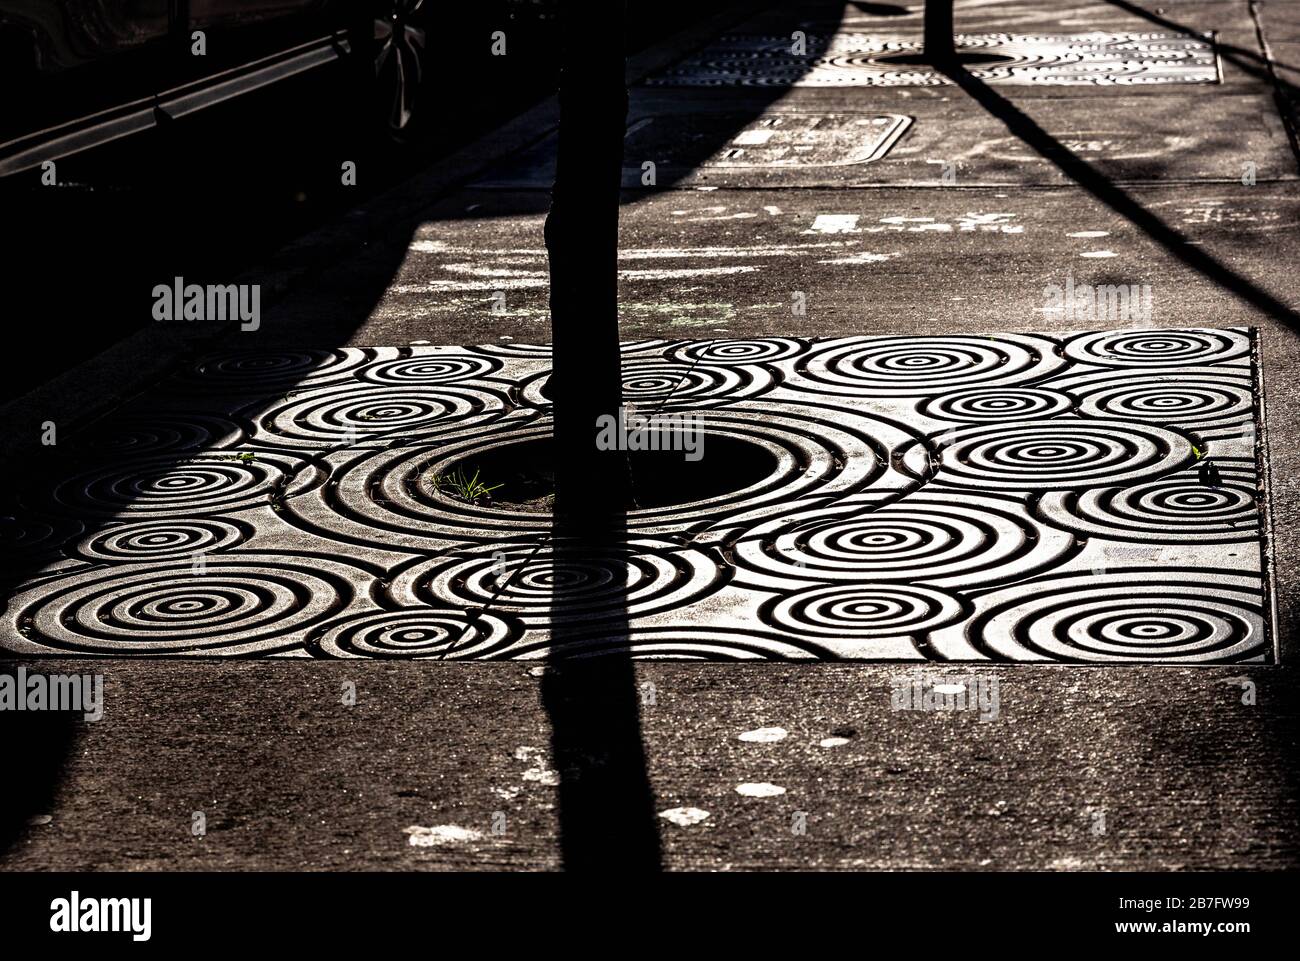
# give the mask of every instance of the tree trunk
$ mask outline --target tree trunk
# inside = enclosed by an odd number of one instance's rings
[[[926,0],[924,14],[924,53],[929,63],[954,61],[956,57],[954,41],[953,0]]]
[[[557,170],[544,234],[549,256],[553,370],[547,391],[553,401],[558,512],[575,509],[586,512],[607,502],[621,510],[627,503],[626,453],[597,450],[598,418],[618,415],[621,394],[618,318],[618,227],[627,104],[624,47],[624,3],[620,0],[563,3],[560,8],[561,58]]]

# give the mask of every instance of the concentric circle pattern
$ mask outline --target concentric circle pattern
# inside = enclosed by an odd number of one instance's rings
[[[1173,579],[1153,570],[1145,576],[1135,573],[1080,580],[1055,580],[1032,584],[1017,596],[1004,599],[995,595],[983,600],[984,611],[973,620],[971,637],[992,656],[1111,662],[1167,661],[1172,662],[1229,662],[1259,654],[1264,628],[1257,580],[1252,584],[1245,578],[1217,578],[1186,572]]]
[[[494,656],[507,649],[521,632],[519,625],[497,614],[480,611],[445,610],[426,608],[365,614],[332,622],[308,641],[308,649],[321,657],[342,658],[414,659],[476,659]]]
[[[364,579],[357,571],[326,558],[294,559],[284,556],[247,555],[237,558],[221,553],[200,564],[188,563],[114,565],[50,582],[16,599],[23,623],[29,623],[43,645],[59,651],[93,654],[152,654],[183,653],[222,655],[271,652],[301,644],[303,631],[352,601]]]
[[[1221,467],[1214,485],[1202,481],[1194,469],[1170,475],[1148,483],[1075,492],[1053,492],[1044,496],[1038,506],[1043,519],[1057,528],[1113,540],[1148,543],[1176,543],[1187,540],[1203,543],[1251,543],[1259,538],[1258,490],[1252,465]]]
[[[692,365],[701,363],[714,366],[745,365],[768,363],[793,357],[805,349],[799,341],[785,338],[769,338],[750,340],[715,340],[700,342],[687,342],[673,346],[665,355],[673,362]]]
[[[374,351],[341,350],[300,350],[277,352],[251,351],[232,351],[211,355],[200,362],[168,386],[183,394],[208,393],[250,393],[265,397],[268,391],[348,378],[376,355]]]
[[[1152,377],[1135,382],[1131,373],[1117,377],[1100,378],[1074,386],[1074,393],[1080,397],[1079,413],[1085,417],[1131,419],[1195,430],[1202,432],[1249,423],[1253,406],[1253,389],[1248,374],[1236,375],[1202,373],[1194,380],[1165,377]]]
[[[297,465],[269,454],[251,454],[242,460],[237,454],[204,454],[181,458],[156,456],[113,462],[117,465],[76,475],[59,485],[52,495],[62,510],[75,516],[111,517],[142,516],[206,516],[269,504],[272,493],[291,478]]]
[[[287,511],[297,523],[374,546],[438,551],[511,539],[532,539],[551,528],[551,516],[518,510],[506,504],[467,504],[436,488],[430,480],[457,465],[490,452],[501,455],[521,445],[550,439],[550,420],[514,421],[514,429],[486,434],[470,433],[433,446],[380,451],[339,464],[324,502],[309,498],[290,500]],[[723,439],[747,443],[766,452],[774,465],[768,477],[733,491],[664,506],[629,509],[625,519],[627,530],[644,535],[676,534],[693,528],[742,526],[801,497],[836,497],[854,491],[894,488],[906,479],[888,467],[888,451],[919,440],[892,425],[862,416],[833,424],[821,415],[809,416],[800,410],[771,409],[762,418],[740,406],[692,409],[691,428],[702,436],[699,449],[704,460]]]
[[[1148,330],[1140,329],[1096,332],[1078,335],[1065,343],[1065,353],[1072,360],[1109,367],[1198,367],[1247,357],[1250,352],[1250,341],[1243,332],[1231,330]]]
[[[1186,466],[1195,459],[1194,446],[1187,436],[1143,423],[1120,421],[1102,422],[1061,419],[1045,423],[1011,424],[955,430],[939,453],[938,483],[981,490],[1045,490],[1090,488],[1142,482]]]
[[[78,555],[90,561],[106,563],[121,562],[139,562],[184,557],[193,558],[230,549],[245,541],[250,534],[246,525],[213,519],[153,521],[109,526],[82,540],[75,549]]]
[[[1056,416],[1069,411],[1073,405],[1069,395],[1057,391],[1040,388],[1021,388],[1009,387],[960,391],[938,397],[921,405],[921,412],[935,418],[960,422],[990,422],[1034,420]]]
[[[672,409],[710,403],[729,403],[762,395],[774,385],[774,379],[770,371],[761,366],[696,364],[687,366],[644,363],[624,365],[622,373],[624,402],[639,407],[656,408],[662,405]]]
[[[621,372],[623,400],[626,407],[648,413],[697,406],[721,405],[759,396],[771,389],[777,383],[773,373],[762,365],[717,365],[698,363],[671,363],[635,360],[624,362]],[[520,394],[523,403],[535,408],[550,408],[552,401],[541,392],[551,373],[547,371],[533,376],[522,384]]]
[[[963,606],[957,598],[933,589],[897,584],[888,585],[865,583],[848,586],[834,586],[810,589],[782,599],[773,605],[768,613],[775,627],[799,635],[810,635],[837,639],[880,638],[928,634],[957,620],[963,615]]]
[[[207,451],[237,446],[244,438],[243,430],[232,420],[214,415],[189,411],[151,411],[135,412],[93,425],[92,429],[82,432],[76,439],[79,451],[107,457],[128,457],[164,452]]]
[[[740,578],[760,586],[786,586],[814,582],[857,583],[864,581],[973,586],[1006,580],[1060,561],[1071,548],[1071,538],[1037,522],[1018,509],[991,498],[968,497],[960,500],[917,494],[903,501],[848,515],[810,511],[791,526],[786,520],[755,529],[755,535],[738,545],[735,556]]]
[[[914,338],[878,338],[856,338],[814,346],[800,363],[799,378],[794,384],[806,390],[876,397],[929,397],[979,386],[1014,386],[1048,375],[1060,365],[1059,358],[1030,341],[1001,338],[956,337]]]
[[[427,562],[405,571],[395,582],[391,592],[402,602],[430,603],[439,598],[448,598],[459,606],[509,612],[532,628],[593,620],[644,617],[681,606],[716,589],[725,577],[711,557],[697,550],[661,548],[652,552],[630,546],[626,550],[507,546],[475,557]]]
[[[375,363],[362,368],[359,374],[359,379],[379,384],[400,386],[440,384],[486,376],[500,369],[501,362],[487,357],[472,355],[435,354],[403,358]]]
[[[256,441],[292,447],[356,446],[371,438],[386,438],[401,434],[411,443],[427,441],[441,434],[487,423],[503,415],[510,402],[503,392],[474,386],[454,384],[392,382],[388,384],[333,387],[298,392],[261,415]],[[392,364],[409,362],[387,362],[385,376],[392,375]]]
[[[628,452],[642,485],[618,522],[577,532],[549,514],[553,405],[540,391],[551,372],[550,348],[538,345],[244,351],[208,356],[110,419],[61,441],[48,476],[15,471],[0,500],[0,568],[10,585],[0,650],[23,656],[264,656],[339,659],[827,659],[1153,663],[1267,662],[1273,655],[1266,568],[1252,334],[1244,329],[1126,329],[1077,333],[639,341],[621,346],[624,406],[660,416],[653,447]],[[896,43],[876,50],[824,50],[821,55],[881,65],[911,49]],[[463,468],[494,491],[470,500],[448,479]],[[594,474],[583,479],[594,495],[609,479]]]

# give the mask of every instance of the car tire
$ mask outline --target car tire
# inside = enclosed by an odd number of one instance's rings
[[[350,29],[361,96],[359,107],[362,122],[378,141],[401,145],[416,139],[425,118],[430,69],[429,64],[433,0],[371,0],[361,6],[364,12],[354,19]]]

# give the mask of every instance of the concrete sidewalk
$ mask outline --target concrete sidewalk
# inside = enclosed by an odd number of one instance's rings
[[[1297,509],[1295,256],[1300,244],[1292,82],[1300,82],[1300,2],[1041,3],[958,2],[959,34],[1052,37],[1137,34],[1151,83],[1109,54],[1083,51],[1094,82],[1068,83],[1081,44],[1057,41],[1049,63],[1013,37],[984,40],[1040,79],[1010,83],[992,64],[986,90],[895,76],[860,54],[861,36],[919,40],[920,4],[887,15],[867,5],[787,4],[749,18],[734,16],[677,45],[671,62],[646,62],[633,89],[622,227],[621,325],[624,340],[1060,332],[1096,326],[1043,311],[1043,288],[1067,281],[1152,285],[1155,327],[1257,328],[1271,494],[1273,585],[1281,663],[1196,668],[1041,665],[962,666],[960,674],[998,681],[1003,694],[998,724],[967,715],[889,710],[895,667],[866,664],[638,664],[640,721],[667,868],[1249,869],[1297,866],[1295,670]],[[56,793],[24,801],[38,820],[4,858],[6,868],[543,868],[557,866],[556,784],[539,668],[517,663],[76,661],[38,662],[31,669],[106,672],[108,709],[103,720],[69,732],[23,728],[31,757],[56,744],[66,771]],[[284,289],[257,332],[232,334],[219,346],[233,349],[543,343],[548,340],[543,242],[553,110],[545,104],[461,159],[457,176],[435,171],[294,247],[266,270]],[[1213,55],[1183,75],[1158,68],[1167,51],[1203,43],[1213,33]],[[772,52],[801,30],[831,66],[811,66]],[[208,836],[191,835],[192,813],[204,812]],[[345,684],[356,685],[356,706],[340,703]]]

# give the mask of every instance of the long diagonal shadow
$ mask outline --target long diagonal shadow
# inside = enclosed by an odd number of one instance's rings
[[[560,776],[558,795],[561,857],[566,871],[658,871],[662,864],[652,787],[649,781],[640,725],[637,682],[631,655],[625,579],[631,568],[624,515],[616,511],[604,515],[600,524],[586,524],[557,511],[549,560],[552,583],[551,654],[541,686],[541,700],[550,720],[552,761]],[[610,599],[593,625],[581,613],[594,595]],[[600,642],[593,656],[571,657],[567,652],[592,637],[597,630]]]
[[[549,259],[553,373],[546,392],[553,398],[556,501],[550,553],[543,553],[542,567],[549,563],[551,598],[549,657],[540,692],[550,721],[553,762],[559,773],[559,830],[563,867],[583,871],[654,871],[662,869],[660,841],[641,728],[627,603],[633,571],[626,519],[632,481],[625,452],[595,450],[596,418],[616,414],[622,398],[618,320],[618,224],[628,107],[624,60],[618,41],[625,29],[623,0],[590,7],[576,1],[560,5],[561,62],[555,180],[544,234]],[[844,11],[831,0],[819,0],[800,14],[833,9],[838,18]],[[735,132],[716,129],[700,160]],[[776,95],[770,92],[746,108],[756,117]]]
[[[1293,96],[1300,91],[1296,86],[1277,76],[1272,67],[1276,61],[1270,61],[1256,52],[1237,45],[1216,41],[1216,48],[1220,56],[1244,71],[1260,78],[1268,77],[1274,80],[1281,89]],[[1195,39],[1203,39],[1205,35],[1203,31],[1169,19],[1159,13],[1144,9],[1126,0],[1106,0],[1112,5],[1163,28],[1181,33]],[[1277,63],[1276,65],[1295,69],[1293,65]]]
[[[1294,65],[1283,64],[1245,48],[1219,42],[1218,49],[1223,59],[1259,79],[1271,79],[1274,85],[1275,100],[1282,110],[1293,149],[1300,160],[1300,137],[1293,117],[1287,114],[1293,109],[1300,109],[1300,88],[1289,82],[1278,73],[1277,67],[1296,69]],[[1199,35],[1194,29],[1124,0],[1108,0],[1111,4],[1161,27],[1193,36]],[[1290,796],[1295,796],[1300,785],[1300,773],[1293,764],[1285,767]],[[1297,628],[1294,609],[1285,623],[1279,625],[1281,637],[1295,636]],[[1262,25],[1256,21],[1257,31],[1261,44],[1265,41]],[[1252,3],[1252,13],[1256,9]]]
[[[1277,68],[1296,70],[1296,65],[1284,63],[1244,47],[1216,40],[1216,50],[1222,59],[1258,79],[1268,79],[1273,83],[1275,99],[1284,112],[1284,120],[1296,155],[1300,160],[1300,137],[1295,118],[1289,116],[1289,110],[1300,109],[1300,87],[1288,81],[1279,73]],[[1126,0],[1108,0],[1106,1],[1132,15],[1143,18],[1157,26],[1198,39],[1205,35],[1194,28],[1172,20],[1158,13],[1144,9]],[[1256,19],[1256,30],[1261,45],[1265,44],[1262,22]],[[1252,15],[1257,9],[1251,4]]]
[[[579,615],[580,587],[557,583],[554,589],[553,658],[541,692],[553,725],[553,757],[564,778],[560,786],[562,850],[566,866],[656,869],[661,865],[655,815],[639,727],[639,696],[631,659],[626,602],[602,609],[599,630],[604,656],[573,659],[568,639],[593,637],[589,624]],[[73,442],[41,452],[41,459],[0,483],[0,590],[9,598],[53,563],[80,559],[75,545],[116,528],[164,517],[149,510],[145,496],[176,470],[233,458],[237,448],[203,436],[120,451],[92,443],[104,439],[105,423],[69,432]],[[199,353],[232,348],[269,351],[329,351],[348,342],[376,308],[400,270],[416,228],[440,217],[421,207],[402,214],[388,209],[374,226],[361,225],[340,233],[344,250],[319,264],[355,264],[349,271],[314,267],[306,306],[294,312],[282,300],[258,331],[234,335],[238,324],[212,334]],[[8,852],[32,816],[44,813],[55,797],[77,737],[76,727],[59,715],[0,712],[0,738],[17,747],[11,759],[27,780],[0,801],[0,860]],[[260,379],[248,378],[239,412],[222,408],[198,380],[174,414],[211,416],[247,442],[258,418],[298,390],[297,377],[271,371]],[[595,560],[616,572],[628,570],[625,518],[616,512],[601,531],[576,534],[567,521],[557,521],[551,557],[557,568],[572,569]],[[683,160],[705,159],[785,95],[782,87],[747,88],[730,111],[705,128]],[[580,298],[571,302],[570,325],[555,338],[557,350],[576,343],[578,356],[567,355],[580,389],[588,389],[591,373],[582,356],[617,350],[617,329],[606,330],[597,349]],[[846,7],[838,0],[812,0],[773,12],[785,21],[770,28],[782,37],[818,18],[839,21]],[[125,465],[131,476],[114,489],[113,512],[87,494],[62,487]],[[578,222],[569,271],[581,288],[592,284],[598,271],[592,236]],[[590,15],[581,58],[616,45],[616,31],[600,32],[605,5],[574,4]],[[450,89],[485,64],[442,56],[439,80]],[[338,152],[368,167],[366,138],[340,123]],[[503,199],[497,217],[534,214],[534,198]],[[641,192],[618,193],[621,162],[612,165],[614,204],[636,201]],[[116,414],[148,414],[152,409],[147,400],[127,400]],[[303,469],[329,469],[320,451],[302,452]],[[176,515],[176,524],[226,516],[222,510],[199,511],[192,516]],[[857,4],[861,12],[884,15],[907,12],[884,4]],[[165,556],[140,560],[187,570],[189,560]],[[174,195],[190,200],[198,178],[187,176]],[[174,373],[198,371],[202,362],[188,356],[176,364]],[[602,265],[610,289],[616,289],[617,259]],[[663,9],[640,7],[641,19],[663,19]],[[17,529],[20,550],[10,551],[10,526]],[[327,446],[337,452],[360,444],[342,440]],[[582,171],[570,171],[571,183],[583,187]],[[323,357],[302,369],[303,378],[325,361]],[[622,145],[626,123],[619,121],[615,141]],[[40,534],[46,513],[54,518],[50,531]],[[160,276],[194,272],[167,267]],[[597,473],[584,482],[599,485],[607,481]],[[130,424],[106,427],[134,435]],[[3,661],[28,661],[25,655],[4,655]],[[424,326],[411,336],[429,337]],[[448,35],[473,31],[456,27]]]
[[[1198,247],[1190,244],[1184,236],[1071,151],[1009,101],[957,63],[948,60],[935,62],[932,67],[951,80],[992,115],[1001,120],[1011,132],[1099,201],[1134,225],[1179,261],[1243,301],[1300,333],[1300,314],[1251,280]],[[1286,632],[1292,625],[1281,625]]]
[[[563,867],[583,871],[653,871],[661,868],[659,841],[641,734],[627,612],[629,577],[626,513],[630,491],[630,469],[625,453],[597,445],[598,422],[619,415],[622,392],[618,305],[618,228],[624,140],[628,107],[622,39],[626,28],[624,2],[607,0],[597,11],[577,2],[560,5],[561,60],[556,174],[544,234],[550,269],[552,372],[547,391],[552,397],[556,490],[549,570],[551,597],[549,664],[540,691],[551,725],[552,759],[559,773],[559,829]],[[571,660],[565,656],[594,614],[605,646],[597,656]]]
[[[1130,222],[1182,263],[1228,291],[1241,300],[1300,331],[1300,314],[1253,281],[1195,245],[1190,244],[1185,236],[1149,210],[1050,134],[1031,118],[960,64],[949,60],[935,62],[933,66],[991,114],[1003,122],[1008,130],[1096,199]]]

